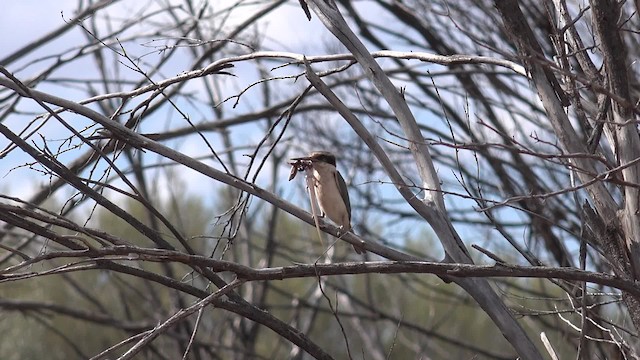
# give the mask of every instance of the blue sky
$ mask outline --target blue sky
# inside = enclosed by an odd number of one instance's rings
[[[262,44],[264,50],[287,51],[315,55],[325,53],[324,45],[336,42],[314,15],[311,22],[307,21],[296,1],[292,1],[261,20],[259,28],[269,35]],[[0,30],[14,35],[0,38],[0,48],[4,54],[10,53],[58,27],[73,16],[77,1],[57,1],[45,2],[34,0],[8,2],[5,14],[29,14],[29,17],[5,15],[0,23]],[[26,167],[8,171],[29,161],[22,153],[15,151],[0,162],[0,191],[7,194],[26,198],[41,185],[50,179]],[[86,42],[86,35],[77,27],[67,32],[63,37],[9,66],[9,70],[24,80],[36,74],[55,59],[40,59],[52,53],[61,54]],[[217,189],[217,184],[190,170],[180,168],[179,173],[192,193],[211,198]],[[144,2],[126,0],[118,3],[107,12],[112,19],[126,18],[141,11],[150,12],[156,2],[152,1]],[[253,66],[239,62],[233,70],[237,77],[228,81],[230,91],[224,95],[233,94],[258,78]],[[231,134],[238,145],[253,146],[262,136],[264,131],[251,125],[230,128]],[[126,43],[127,53],[139,55],[146,54],[145,58],[151,62],[159,55],[154,47],[164,43],[163,38],[153,42],[143,43]],[[74,62],[72,66],[63,67],[55,73],[55,77],[95,77],[92,63],[87,63],[87,68],[82,68],[82,62]],[[71,89],[49,84],[39,84],[37,89],[78,101],[86,98],[86,94]],[[68,133],[54,121],[50,121],[41,131],[54,144],[60,144]],[[189,59],[184,62],[174,61],[153,79],[157,81],[174,76],[188,69]],[[235,110],[229,102],[223,106],[226,114],[239,114],[250,110],[248,98],[261,95],[257,89],[247,93]],[[186,110],[192,121],[205,120],[211,116],[210,109],[202,109],[187,103],[180,103],[180,108]],[[188,155],[195,156],[202,153],[203,145],[195,136],[195,142],[180,141],[172,144]],[[144,124],[143,132],[152,132],[175,126],[169,119],[176,114],[166,112],[167,118]],[[398,196],[392,186],[364,182],[364,180],[378,181],[384,179],[356,179],[352,186],[376,186],[384,196]],[[300,186],[288,182],[289,188],[285,193],[285,198],[292,200],[304,208],[308,208],[308,201],[300,196]],[[262,5],[244,7],[228,20],[230,24],[241,21]],[[6,124],[11,128],[19,128],[34,116],[28,115],[23,117],[7,119]],[[450,206],[470,206],[470,202],[451,196],[445,196]],[[38,113],[44,112],[30,101],[24,101],[21,109]],[[79,128],[85,120],[66,113],[65,118]],[[302,70],[290,67],[273,71],[272,75],[277,76]],[[292,92],[296,92],[303,81],[284,80],[284,84],[290,84]],[[206,91],[200,82],[189,83],[190,90],[196,92]],[[442,177],[452,179],[451,171],[447,169],[437,169]],[[469,239],[484,235],[471,230],[464,238]],[[258,178],[258,185],[268,185],[268,179]],[[74,152],[61,156],[62,160],[74,158]],[[7,142],[5,138],[0,138],[0,148],[4,148]],[[211,141],[220,141],[216,134],[209,134]],[[289,171],[284,164],[281,169],[284,177]],[[130,70],[123,66],[118,70],[126,74]],[[217,1],[218,7],[229,2]],[[161,182],[167,179],[163,176],[157,176]],[[424,118],[430,114],[416,114]],[[72,194],[69,189],[64,196]],[[422,231],[427,227],[421,227],[417,231]],[[338,125],[341,119],[334,119]],[[37,144],[39,139],[35,136],[34,140]],[[314,41],[309,41],[309,33]],[[398,81],[398,86],[406,85]],[[352,131],[345,126],[344,131]]]

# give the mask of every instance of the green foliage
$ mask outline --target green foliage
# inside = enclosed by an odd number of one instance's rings
[[[85,270],[59,275],[39,276],[24,280],[0,284],[0,298],[20,302],[22,310],[31,303],[30,311],[5,311],[0,320],[0,329],[3,339],[0,343],[0,359],[57,359],[88,358],[134,334],[157,324],[156,311],[166,314],[171,304],[172,292],[158,285],[135,277],[102,270]],[[180,232],[191,240],[195,247],[201,247],[207,227],[206,215],[210,212],[197,197],[182,196],[174,199],[162,201],[158,207],[173,225],[178,224]],[[106,211],[98,209],[91,226],[119,237],[134,245],[149,246],[150,241],[121,219]],[[186,266],[172,264],[168,266],[151,263],[126,261],[126,265],[132,265],[161,274],[186,274]],[[108,325],[78,318],[84,314],[91,317],[112,317],[132,326],[137,325],[143,326],[134,332],[124,331]],[[37,272],[72,263],[77,259],[48,260],[32,266],[32,271]],[[145,223],[146,212],[142,205],[129,199],[121,206]],[[174,242],[165,226],[161,231],[170,242]],[[41,245],[41,250],[47,252],[52,244]]]
[[[391,359],[405,359],[423,356],[431,358],[490,358],[484,351],[497,356],[512,357],[514,352],[485,313],[457,286],[444,284],[435,276],[423,274],[365,274],[323,278],[321,293],[316,277],[244,284],[238,291],[249,301],[302,331],[329,353],[340,359],[347,357],[347,341],[353,358],[366,358],[373,343]],[[100,270],[89,270],[60,275],[35,277],[29,280],[0,284],[0,298],[29,301],[40,304],[39,311],[7,312],[0,319],[3,340],[0,344],[2,359],[27,359],[32,358],[65,359],[92,356],[174,314],[178,307],[191,305],[195,299],[182,293],[179,306],[175,292],[139,278]],[[326,237],[322,248],[313,227],[277,211],[275,231],[269,235],[267,216],[254,217],[244,236],[238,236],[232,248],[240,256],[231,254],[227,257],[255,267],[287,266],[299,262],[313,262],[329,246]],[[242,348],[260,358],[289,358],[292,345],[267,328],[220,309],[209,308],[202,317],[196,339],[204,343],[218,344],[220,358],[238,358],[232,348]],[[548,282],[533,280],[510,280],[498,286],[510,290],[504,295],[514,310],[527,316],[522,323],[535,339],[544,330],[561,356],[573,356],[570,334],[553,330],[559,321],[557,315],[549,315],[562,300],[562,291],[549,287]],[[178,188],[173,190],[184,195],[157,201],[157,208],[188,240],[191,245],[207,256],[215,241],[206,235],[213,230],[210,210],[199,198],[187,196]],[[122,220],[105,211],[98,210],[92,225],[139,246],[150,246],[150,241]],[[190,268],[179,264],[161,264],[126,260],[126,264],[189,282],[205,289],[208,285],[198,277],[190,277]],[[77,314],[64,314],[59,311],[43,309],[50,304],[88,314],[108,316],[141,328],[129,332],[111,326],[77,318]],[[407,248],[418,253],[428,253],[436,247],[431,236],[425,232],[404,241]],[[172,355],[179,356],[182,350],[170,336],[162,336],[152,343]],[[143,222],[147,217],[145,208],[137,202],[127,201],[122,206]],[[336,245],[336,259],[351,253],[351,248],[339,241]],[[33,266],[35,272],[70,262],[58,260]],[[168,229],[161,226],[161,232],[170,243],[176,243]],[[250,333],[255,328],[255,340],[243,339],[237,335]],[[251,258],[241,257],[243,248],[251,248]],[[545,317],[546,322],[535,321],[538,316]],[[544,298],[536,298],[537,293],[546,294]]]

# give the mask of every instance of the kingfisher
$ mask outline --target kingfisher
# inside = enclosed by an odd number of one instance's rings
[[[330,152],[326,151],[313,151],[306,157],[295,158],[291,159],[293,163],[292,173],[290,179],[294,177],[298,168],[304,169],[308,166],[312,169],[311,175],[313,176],[314,190],[321,212],[321,217],[327,216],[333,222],[339,226],[343,231],[347,232],[351,230],[351,209],[348,191],[346,183],[344,179],[336,167],[336,156]],[[353,245],[355,252],[362,255],[366,251],[361,246]],[[301,165],[301,162],[307,162],[311,165]]]

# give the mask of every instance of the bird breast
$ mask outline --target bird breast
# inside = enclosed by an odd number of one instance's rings
[[[335,223],[342,226],[349,226],[349,218],[345,204],[340,194],[337,183],[334,169],[318,168],[320,169],[314,169],[313,174],[315,182],[315,191],[319,207],[326,216]]]

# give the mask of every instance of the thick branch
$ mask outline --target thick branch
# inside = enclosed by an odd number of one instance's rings
[[[448,258],[460,263],[472,263],[469,254],[447,215],[439,179],[432,160],[429,148],[412,113],[405,100],[363,44],[351,30],[333,2],[329,3],[322,1],[309,1],[313,10],[324,24],[354,55],[365,74],[380,92],[394,112],[403,131],[415,160],[417,169],[425,190],[425,198],[420,202],[406,187],[398,186],[398,190],[409,204],[430,224],[443,246]],[[491,318],[521,357],[525,359],[541,359],[541,355],[533,343],[485,279],[458,279],[453,280],[468,292]],[[394,172],[395,167],[383,152],[382,156],[375,152],[388,174]],[[364,139],[370,135],[366,128],[358,133]],[[309,79],[315,78],[306,71]]]
[[[506,264],[486,265],[458,264],[421,261],[388,261],[352,262],[321,264],[305,264],[257,269],[231,261],[213,259],[209,257],[197,255],[190,255],[176,251],[128,246],[117,246],[108,248],[94,249],[82,251],[70,251],[54,252],[42,255],[24,264],[29,265],[39,261],[57,258],[84,258],[109,259],[116,256],[119,261],[145,261],[162,263],[173,262],[208,268],[215,272],[232,272],[241,279],[250,281],[278,280],[308,277],[376,273],[390,274],[407,273],[425,273],[437,275],[448,275],[458,277],[499,277],[559,279],[573,281],[584,281],[614,288],[628,292],[636,296],[640,296],[640,285],[630,280],[607,274],[566,267],[522,266]],[[12,267],[13,274],[0,270],[0,281],[9,281],[13,278],[21,278],[25,275],[16,271],[18,267]]]

